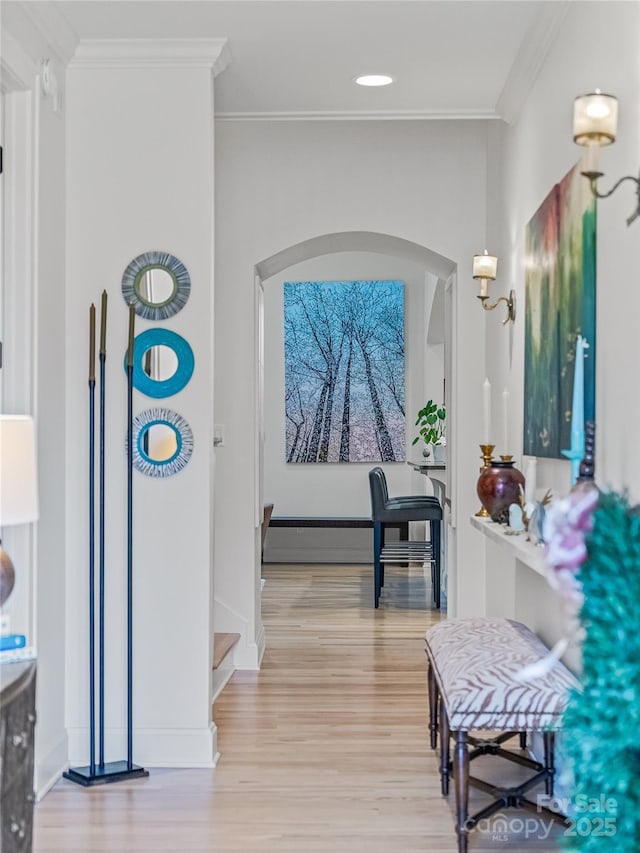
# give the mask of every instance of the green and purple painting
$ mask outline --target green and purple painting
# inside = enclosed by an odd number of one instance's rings
[[[286,460],[291,463],[401,461],[405,460],[405,384],[404,283],[396,280],[284,282],[285,411],[286,419]]]
[[[576,337],[580,333],[588,343],[584,367],[584,420],[595,418],[596,286],[596,204],[588,183],[575,166],[548,194],[526,227],[525,266],[526,305],[525,318],[524,419],[524,455],[562,458],[561,450],[571,447],[571,417]]]

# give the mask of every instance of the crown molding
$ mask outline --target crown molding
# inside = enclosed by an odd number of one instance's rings
[[[356,121],[443,120],[498,120],[502,117],[492,110],[470,110],[427,110],[369,111],[303,111],[259,112],[220,112],[215,115],[216,120],[227,121]]]
[[[226,68],[231,59],[226,38],[212,38],[210,39],[85,39],[81,40],[70,63],[70,68],[77,69],[125,68],[207,68],[212,70],[215,76]]]
[[[49,47],[52,58],[64,67],[70,62],[80,38],[55,3],[34,3],[23,0],[18,4],[28,20]]]
[[[496,104],[496,114],[510,125],[516,122],[533,87],[571,5],[571,0],[558,0],[558,2],[544,2],[540,4],[540,9],[526,36],[514,61],[506,83]]]
[[[33,82],[38,70],[37,64],[32,57],[27,54],[6,28],[3,28],[0,56],[0,92],[5,93],[28,90],[33,87]]]

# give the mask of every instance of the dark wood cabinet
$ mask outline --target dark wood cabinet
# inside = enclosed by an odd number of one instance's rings
[[[32,850],[33,818],[34,795],[33,790],[35,706],[36,662],[31,661],[0,665],[0,848],[3,853],[27,853]]]

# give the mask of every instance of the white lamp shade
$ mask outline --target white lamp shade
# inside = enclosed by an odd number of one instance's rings
[[[574,115],[573,126],[574,140],[577,144],[585,146],[594,143],[598,145],[608,145],[615,141],[617,128],[618,102],[615,97],[597,91],[576,98],[574,102]]]
[[[38,518],[38,505],[34,426],[33,419],[28,416],[20,416],[0,415],[0,527],[31,522]]]
[[[488,254],[486,249],[483,254],[473,256],[473,279],[484,279],[495,280],[497,273],[497,268],[498,258]]]

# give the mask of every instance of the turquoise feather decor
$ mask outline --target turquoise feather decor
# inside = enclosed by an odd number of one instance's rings
[[[640,507],[630,507],[626,495],[601,493],[588,524],[583,512],[581,524],[570,532],[565,524],[564,543],[570,543],[571,537],[593,525],[585,535],[586,554],[583,562],[575,570],[576,591],[581,599],[580,620],[584,629],[582,690],[572,695],[564,718],[563,763],[571,780],[570,828],[564,834],[564,848],[582,853],[636,853],[640,848],[640,744],[637,737],[640,726],[640,633],[638,626],[640,607]],[[566,562],[564,568],[556,562],[553,570],[572,571]],[[570,511],[565,517],[570,521],[581,514]],[[574,510],[583,496],[574,500]],[[557,534],[556,544],[563,538]]]

